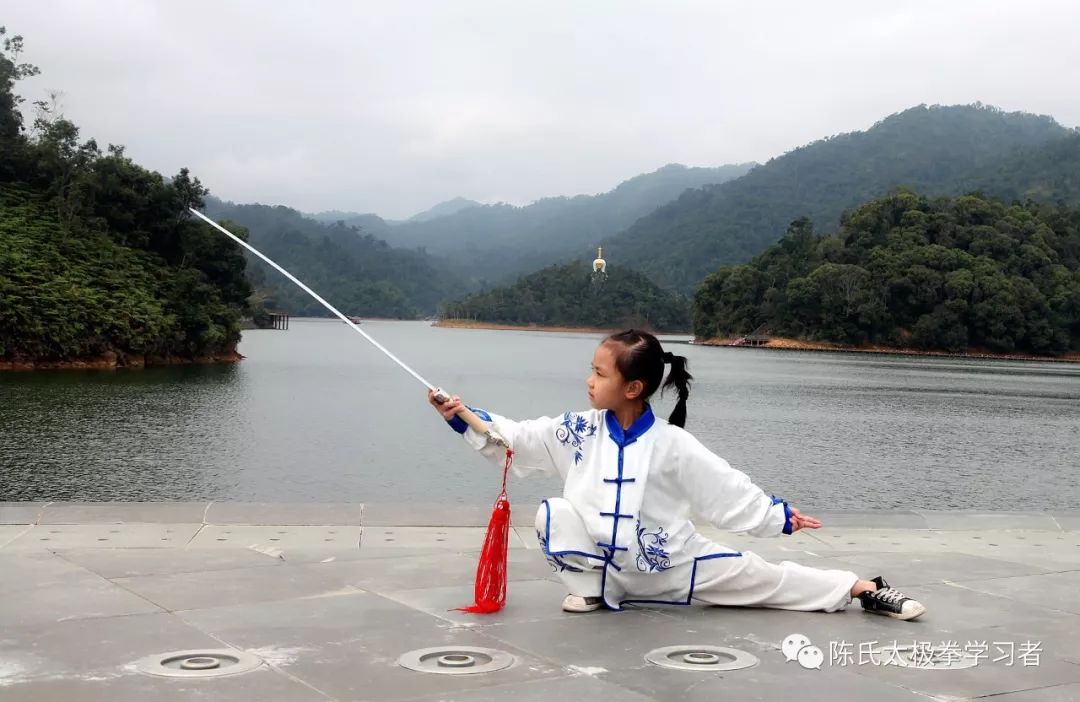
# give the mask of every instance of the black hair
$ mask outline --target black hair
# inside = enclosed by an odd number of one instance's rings
[[[640,380],[645,386],[641,397],[646,400],[660,387],[662,393],[671,387],[677,388],[678,400],[668,422],[676,426],[684,427],[686,419],[686,404],[690,390],[692,377],[688,371],[687,358],[664,351],[658,339],[651,333],[634,328],[606,336],[603,343],[615,343],[621,348],[615,353],[616,367],[626,381]],[[668,378],[661,384],[666,362],[672,365]]]

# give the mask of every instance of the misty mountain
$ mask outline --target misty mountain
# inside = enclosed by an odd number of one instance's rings
[[[384,235],[395,246],[423,249],[467,268],[475,280],[506,280],[553,262],[563,260],[621,230],[689,188],[727,181],[745,174],[754,164],[727,165],[716,168],[692,168],[672,163],[654,172],[637,176],[602,194],[544,198],[524,207],[503,204],[475,206],[429,220],[405,222],[391,227]]]
[[[1072,133],[1051,118],[975,105],[971,106],[919,106],[885,118],[867,130],[825,138],[782,155],[730,182],[689,191],[604,242],[605,256],[611,263],[637,266],[658,282],[688,290],[721,265],[745,262],[780,238],[793,220],[806,215],[819,230],[835,230],[843,212],[899,186],[907,186],[929,195],[951,195],[991,183],[1013,196],[1030,191],[1028,187],[1001,170],[1043,152]],[[586,255],[590,248],[584,245],[577,255]]]
[[[440,302],[461,291],[464,283],[441,262],[422,252],[396,249],[381,239],[340,221],[330,224],[319,222],[287,207],[258,205],[238,205],[207,197],[206,213],[213,218],[230,220],[247,228],[251,244],[304,282],[345,314],[403,318],[416,318],[433,314]],[[295,315],[325,316],[329,314],[320,304],[256,257],[249,255],[250,278],[261,294]]]
[[[462,210],[483,205],[481,203],[461,197],[457,197],[450,200],[437,204],[426,210],[412,216],[406,221],[413,222],[422,222],[454,214]]]

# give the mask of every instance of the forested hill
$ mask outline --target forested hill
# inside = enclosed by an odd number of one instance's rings
[[[16,92],[17,81],[38,74],[37,67],[12,59],[22,53],[22,39],[0,30],[3,46],[0,56],[0,367],[83,364],[109,366],[235,357],[240,318],[247,308],[250,291],[239,245],[188,216],[188,206],[200,207],[207,191],[185,169],[170,179],[140,167],[113,145],[103,152],[93,139],[83,141],[76,126],[45,101],[38,105],[39,117],[29,131],[18,108],[23,100]]]
[[[805,215],[819,228],[834,229],[842,213],[897,186],[909,186],[932,195],[960,194],[992,181],[998,194],[1009,197],[1031,193],[1033,185],[1027,178],[1031,169],[1006,170],[1020,162],[1037,161],[1042,163],[1074,134],[1047,117],[977,106],[916,107],[886,118],[868,130],[820,140],[779,157],[730,182],[691,191],[640,220],[604,244],[609,261],[639,267],[657,282],[688,290],[721,265],[745,262],[782,236],[789,222]],[[1049,185],[1067,169],[1051,168],[1055,175],[1044,183]]]
[[[393,248],[385,241],[354,227],[340,223],[328,224],[315,221],[290,208],[259,205],[239,205],[209,198],[206,211],[212,217],[236,222],[248,230],[251,244],[299,278],[345,314],[410,319],[434,314],[439,303],[462,289],[460,278],[439,261],[422,252]],[[257,258],[250,256],[251,280],[268,307],[284,308],[294,315],[325,316],[329,314],[319,303]]]
[[[1074,130],[1063,138],[1050,141],[1034,147],[1022,149],[976,174],[972,179],[970,190],[979,190],[1000,199],[1025,201],[1029,199],[1047,203],[1080,206],[1080,133]]]
[[[589,266],[582,262],[549,267],[523,277],[511,285],[476,294],[443,305],[441,315],[445,318],[497,323],[612,328],[641,327],[670,332],[687,332],[690,327],[690,300],[682,295],[660,288],[639,272],[627,268],[609,269],[605,280],[594,277]]]
[[[702,338],[744,335],[764,325],[770,335],[855,345],[866,344],[955,352],[1020,352],[1053,355],[1080,351],[1080,211],[1033,203],[1012,206],[977,195],[932,199],[903,190],[864,204],[846,216],[837,234],[816,236],[808,219],[794,221],[785,237],[747,264],[723,268],[705,278],[695,297],[694,333]]]

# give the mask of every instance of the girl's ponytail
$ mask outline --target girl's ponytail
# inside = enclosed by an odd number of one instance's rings
[[[664,363],[671,363],[671,370],[661,389],[662,393],[670,387],[675,387],[678,394],[678,400],[668,420],[670,424],[684,428],[686,419],[686,404],[690,391],[692,376],[687,369],[687,357],[675,355],[670,352],[664,352],[663,357]]]

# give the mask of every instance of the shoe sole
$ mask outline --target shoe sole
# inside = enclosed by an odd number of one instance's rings
[[[926,607],[918,603],[917,607],[912,608],[908,613],[897,613],[877,611],[867,611],[868,613],[875,614],[880,614],[892,618],[904,621],[909,621],[917,618],[926,612]]]
[[[569,613],[586,613],[595,611],[599,609],[604,605],[601,604],[594,605],[587,605],[583,607],[577,608],[563,607],[562,610]]]

